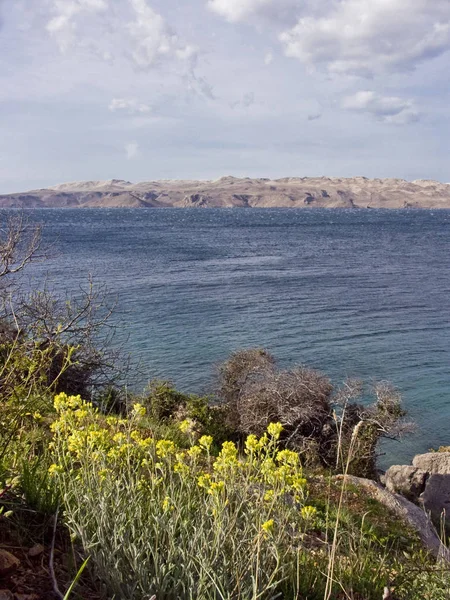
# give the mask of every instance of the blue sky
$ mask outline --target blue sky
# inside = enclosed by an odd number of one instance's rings
[[[214,179],[224,175],[277,177],[290,176],[349,176],[427,178],[450,182],[450,85],[450,0],[0,0],[0,193],[25,190],[75,180],[123,178],[132,181],[173,178]]]

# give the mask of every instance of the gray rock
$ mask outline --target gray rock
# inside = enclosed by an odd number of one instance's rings
[[[439,523],[442,514],[447,522],[450,526],[450,475],[440,474],[430,474],[426,482],[425,488],[420,497],[420,501],[424,508],[431,516],[435,523]]]
[[[450,452],[433,452],[420,455],[416,455],[413,460],[413,466],[424,471],[434,474],[450,475]]]
[[[389,491],[403,495],[409,500],[414,501],[418,501],[420,495],[424,490],[427,477],[427,472],[416,467],[400,465],[394,465],[389,468],[385,475],[385,486]]]

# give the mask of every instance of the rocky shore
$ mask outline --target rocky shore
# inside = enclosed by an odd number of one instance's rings
[[[424,544],[436,558],[450,563],[450,551],[442,542],[439,532],[444,524],[447,530],[450,526],[450,450],[441,452],[432,452],[415,456],[411,465],[395,465],[390,467],[386,473],[382,475],[380,484],[371,480],[350,476],[345,476],[348,482],[362,488],[372,497],[385,506],[416,531]]]

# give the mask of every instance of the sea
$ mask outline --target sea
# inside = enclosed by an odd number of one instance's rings
[[[132,385],[141,391],[152,378],[168,379],[185,392],[208,393],[214,388],[214,376],[218,364],[239,348],[262,347],[273,353],[282,369],[302,364],[324,371],[337,386],[351,376],[362,379],[369,385],[379,380],[392,382],[400,391],[410,418],[417,424],[415,432],[399,442],[390,442],[381,446],[380,466],[409,462],[415,454],[450,443],[450,211],[408,210],[228,209],[41,209],[24,211],[30,221],[44,224],[44,240],[49,247],[48,260],[31,265],[24,276],[28,285],[36,289],[44,286],[60,295],[78,295],[92,275],[95,286],[105,286],[108,301],[115,304],[116,342],[139,363]],[[2,221],[11,211],[1,210]]]

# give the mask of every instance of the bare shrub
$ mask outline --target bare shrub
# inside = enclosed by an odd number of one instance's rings
[[[341,472],[345,464],[349,473],[372,477],[376,476],[377,445],[382,437],[396,438],[411,428],[403,420],[405,412],[402,407],[400,394],[391,385],[384,383],[376,384],[371,392],[373,402],[368,404],[366,389],[362,382],[354,380],[346,381],[340,388],[334,388],[328,377],[318,371],[305,367],[296,367],[291,370],[279,370],[272,355],[263,349],[252,349],[235,352],[218,368],[218,385],[217,394],[224,407],[228,425],[242,437],[251,434],[262,435],[270,422],[280,422],[284,428],[281,443],[302,453],[304,462],[325,466]],[[347,455],[351,444],[352,454],[350,462]]]

